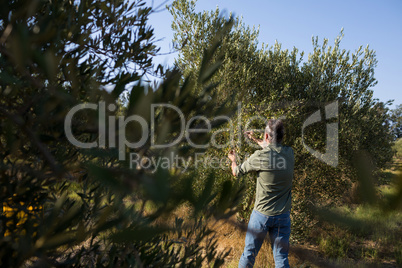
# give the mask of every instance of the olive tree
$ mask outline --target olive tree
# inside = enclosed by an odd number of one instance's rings
[[[312,39],[312,52],[306,56],[296,48],[290,51],[282,48],[279,43],[269,46],[258,42],[258,29],[247,26],[238,18],[234,18],[234,28],[223,40],[219,50],[224,54],[223,67],[211,78],[218,83],[218,100],[222,102],[229,100],[235,103],[241,102],[241,109],[235,128],[241,135],[235,135],[234,142],[228,142],[230,135],[223,133],[220,137],[224,148],[218,149],[211,147],[208,154],[224,157],[232,146],[236,146],[242,158],[255,150],[241,133],[249,128],[264,129],[264,118],[281,118],[285,121],[286,133],[284,143],[294,148],[296,160],[293,199],[293,217],[296,222],[294,234],[303,233],[312,222],[310,216],[306,218],[308,203],[330,204],[341,201],[344,194],[357,179],[354,167],[356,154],[360,151],[367,151],[372,157],[373,164],[377,170],[385,166],[392,156],[392,137],[389,130],[388,103],[381,102],[373,97],[373,88],[377,83],[374,73],[377,62],[374,51],[367,47],[360,47],[352,52],[341,48],[343,29],[331,46],[327,38],[320,42],[317,36]],[[201,61],[201,53],[210,41],[216,30],[216,26],[223,23],[219,10],[195,12],[196,1],[176,0],[169,9],[173,17],[172,28],[175,32],[173,41],[179,51],[176,64],[182,72],[196,77],[196,71]],[[241,212],[242,217],[247,217],[253,201],[254,185],[251,175],[245,179],[247,194]],[[227,170],[222,170],[220,177],[226,179],[229,175]],[[202,175],[207,170],[200,170]]]

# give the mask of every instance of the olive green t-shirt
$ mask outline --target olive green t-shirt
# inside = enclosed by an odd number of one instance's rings
[[[240,176],[246,173],[253,171],[257,171],[256,192],[256,197],[254,209],[266,215],[271,216],[278,215],[290,211],[291,207],[291,192],[294,169],[294,154],[292,148],[290,147],[279,144],[270,144],[262,149],[255,152],[243,163],[235,168],[235,172],[236,176]]]

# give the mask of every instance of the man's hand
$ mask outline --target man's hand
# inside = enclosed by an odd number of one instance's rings
[[[256,139],[253,137],[254,133],[253,131],[245,131],[246,136],[250,139]]]
[[[253,136],[254,134],[254,132],[252,131],[246,131],[245,133],[247,137],[255,142],[262,148],[263,148],[267,145],[266,144],[263,140],[257,139]]]
[[[235,177],[236,175],[235,170],[237,166],[236,161],[236,157],[237,157],[234,149],[233,149],[229,152],[228,157],[231,161],[232,162],[231,165],[232,173]]]
[[[229,152],[228,157],[232,162],[236,162],[236,154],[234,150],[233,149]]]

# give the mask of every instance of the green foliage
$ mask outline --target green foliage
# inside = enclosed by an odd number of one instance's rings
[[[227,113],[233,109],[229,105],[215,103],[215,85],[208,79],[217,72],[219,53],[216,49],[232,26],[232,21],[226,21],[216,31],[204,52],[196,81],[192,76],[185,78],[178,69],[161,72],[164,79],[158,88],[145,87],[142,82],[146,73],[152,72],[152,57],[158,50],[154,44],[153,29],[146,22],[153,10],[142,1],[19,1],[3,2],[0,17],[0,159],[0,202],[3,206],[0,221],[0,267],[36,266],[111,267],[161,266],[199,267],[201,263],[221,265],[227,252],[216,252],[216,240],[203,219],[231,216],[243,190],[240,184],[225,181],[221,190],[206,186],[201,195],[196,195],[192,189],[194,173],[181,174],[172,170],[159,169],[154,173],[142,167],[131,168],[128,161],[118,161],[121,153],[127,160],[130,153],[137,153],[145,161],[147,156],[161,157],[173,152],[183,157],[189,156],[187,141],[181,140],[169,149],[151,150],[151,141],[147,135],[147,142],[140,148],[117,147],[112,145],[119,141],[118,117],[142,116],[151,132],[150,112],[153,103],[167,103],[177,106],[187,119],[196,113],[209,117],[220,111]],[[81,142],[105,141],[107,148],[82,149],[71,144],[65,131],[65,117],[72,108],[81,103],[96,103],[100,111],[102,102],[106,107],[119,107],[123,93],[127,95],[127,108],[108,109],[103,116],[99,110],[86,109],[77,113],[72,119],[72,135]],[[155,109],[154,130],[157,143],[176,140],[181,121],[177,114],[161,109]],[[173,224],[165,219],[184,202],[193,208],[192,220],[177,219]],[[128,124],[124,133],[129,141],[138,141],[142,134],[138,126]],[[106,118],[107,135],[103,137],[99,121]],[[198,135],[191,138],[197,142],[203,142],[209,137]],[[195,95],[194,84],[203,92]],[[215,183],[215,175],[211,174],[209,184]],[[153,209],[146,212],[149,203]],[[212,128],[219,126],[218,121]]]
[[[278,42],[271,46],[258,44],[258,29],[247,27],[239,18],[235,18],[233,30],[223,39],[222,44],[218,49],[224,53],[223,66],[211,80],[220,82],[217,88],[217,101],[224,102],[230,97],[235,102],[241,101],[242,107],[235,124],[235,143],[228,143],[228,136],[222,136],[222,144],[227,144],[224,149],[210,148],[209,155],[225,156],[231,146],[235,146],[242,159],[254,150],[243,137],[242,132],[253,127],[260,128],[265,124],[261,119],[247,127],[246,123],[254,116],[265,118],[279,117],[284,118],[286,133],[284,143],[294,148],[296,160],[293,199],[293,207],[294,237],[305,236],[314,224],[312,216],[306,213],[309,202],[328,203],[336,203],[357,178],[354,166],[354,160],[358,151],[365,150],[373,157],[373,163],[378,169],[384,167],[391,159],[393,153],[391,147],[393,138],[389,131],[388,103],[383,103],[373,98],[372,88],[377,84],[373,74],[377,63],[374,50],[360,47],[354,52],[343,50],[340,45],[343,35],[343,31],[335,40],[334,45],[329,45],[327,38],[320,44],[318,38],[313,38],[313,52],[306,57],[295,48],[291,51],[283,50]],[[178,0],[173,2],[170,11],[174,19],[172,27],[175,32],[174,41],[180,52],[176,64],[185,74],[194,74],[199,65],[202,52],[215,30],[217,24],[222,24],[218,7],[215,11],[195,13],[195,1]],[[325,154],[327,142],[326,135],[328,123],[337,123],[338,131],[338,150],[332,158],[339,154],[337,167],[333,167],[317,159],[306,150],[305,145]],[[336,118],[325,120],[325,107],[334,102],[339,112]],[[321,121],[304,128],[303,124],[315,111],[320,111]],[[252,197],[244,199],[243,208],[248,210],[253,207],[246,204]],[[247,193],[252,193],[252,182],[248,187]],[[224,177],[227,170],[223,170],[218,177]],[[240,214],[244,216],[249,212],[244,211]]]
[[[395,136],[396,139],[398,139],[402,138],[402,104],[398,104],[396,108],[390,111],[390,115],[391,125],[392,131]]]
[[[402,138],[397,139],[394,143],[393,148],[396,153],[396,155],[398,158],[402,158]]]
[[[372,217],[374,219],[380,216],[384,217],[388,216],[388,213],[397,212],[402,208],[402,174],[400,173],[394,177],[394,181],[390,185],[390,189],[379,194],[374,183],[375,179],[372,170],[374,169],[370,157],[366,154],[360,154],[357,158],[356,168],[358,176],[358,194],[362,204],[379,214]],[[361,217],[355,217],[359,215],[359,213],[353,216],[344,215],[340,212],[328,210],[324,205],[309,207],[323,219],[351,229],[357,233],[364,234],[374,232],[377,225],[377,222],[370,222]],[[365,214],[370,210],[365,209]]]

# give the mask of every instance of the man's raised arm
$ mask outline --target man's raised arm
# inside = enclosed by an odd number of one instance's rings
[[[262,139],[258,139],[253,136],[254,134],[254,132],[252,131],[246,131],[245,133],[247,137],[255,142],[262,148],[263,148],[267,145],[266,144]]]

